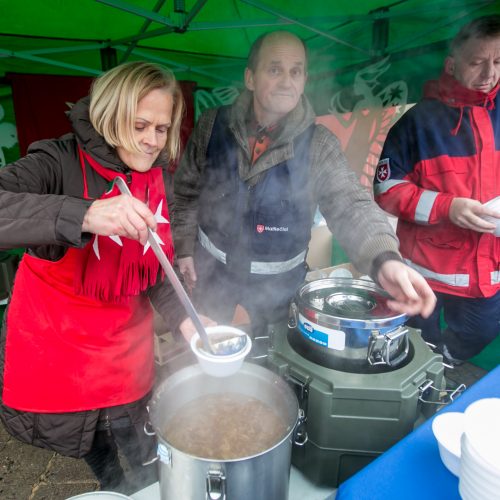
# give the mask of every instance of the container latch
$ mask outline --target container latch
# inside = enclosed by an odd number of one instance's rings
[[[207,474],[206,481],[206,500],[226,500],[226,489],[225,485],[226,481],[226,478],[224,474],[221,470],[209,470]]]
[[[289,312],[289,314],[288,327],[292,329],[292,328],[296,328],[298,323],[298,308],[296,303],[292,301],[290,305]]]
[[[373,366],[378,365],[396,366],[402,362],[407,357],[409,350],[408,328],[400,327],[388,333],[381,334],[378,330],[373,330],[369,342],[367,357],[368,363]],[[395,347],[399,345],[396,341],[403,336],[404,347],[403,350],[395,359],[391,359],[391,355]]]
[[[308,440],[308,436],[306,428],[306,417],[303,409],[299,408],[298,415],[298,419],[296,427],[294,433],[294,437],[293,441],[295,445],[302,447],[306,444]]]
[[[308,402],[309,390],[309,382],[300,380],[295,376],[287,372],[284,376],[286,381],[290,386],[293,390],[297,397],[299,404],[300,408],[304,410],[305,420],[307,417]]]
[[[423,403],[430,404],[434,404],[442,406],[446,405],[452,402],[464,392],[467,388],[465,384],[460,384],[457,388],[453,389],[441,389],[434,387],[432,380],[427,379],[418,387],[419,395],[418,399]],[[433,390],[439,392],[439,397],[437,401],[432,400],[428,399]]]

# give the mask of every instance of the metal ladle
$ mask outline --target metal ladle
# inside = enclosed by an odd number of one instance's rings
[[[246,345],[247,339],[247,335],[238,335],[228,339],[219,342],[211,343],[208,335],[190,299],[170,263],[163,250],[154,236],[155,232],[148,226],[148,241],[160,264],[167,276],[185,309],[192,321],[203,343],[204,349],[209,353],[215,355],[230,355],[239,352]],[[125,181],[121,177],[117,177],[113,180],[113,184],[117,186],[121,193],[131,196],[132,195]]]

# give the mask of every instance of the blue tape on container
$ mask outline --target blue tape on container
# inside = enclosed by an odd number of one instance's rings
[[[322,346],[336,350],[345,350],[345,340],[346,336],[345,331],[333,329],[319,325],[310,321],[301,314],[299,314],[299,319],[298,324],[299,330],[304,337]]]

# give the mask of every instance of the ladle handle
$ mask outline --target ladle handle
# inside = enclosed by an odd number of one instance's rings
[[[166,274],[179,298],[189,316],[196,328],[203,343],[205,350],[210,353],[215,354],[211,346],[205,329],[190,299],[161,247],[154,236],[154,231],[148,227],[148,241],[152,249],[159,261],[161,266]],[[126,183],[120,176],[113,180],[122,194],[132,195]]]

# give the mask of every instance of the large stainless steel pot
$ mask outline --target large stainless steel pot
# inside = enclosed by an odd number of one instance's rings
[[[292,304],[289,326],[293,328],[292,345],[302,354],[314,361],[329,367],[349,371],[364,371],[365,368],[382,366],[392,368],[402,364],[409,352],[408,330],[404,326],[407,316],[403,314],[397,314],[388,307],[387,302],[391,297],[372,281],[346,278],[327,278],[313,281],[302,286],[298,291]]]
[[[257,365],[244,363],[242,368],[235,375],[221,379],[208,376],[196,365],[185,368],[175,373],[167,379],[155,390],[150,408],[150,420],[159,441],[158,449],[161,499],[204,500],[286,500],[288,496],[288,487],[290,470],[292,441],[297,431],[300,418],[299,408],[296,396],[287,384],[280,377],[269,370]],[[237,393],[256,398],[272,408],[283,418],[287,429],[285,436],[280,436],[274,446],[257,455],[233,460],[216,461],[200,457],[192,456],[172,446],[162,434],[166,424],[175,412],[184,405],[201,396],[220,393]]]

